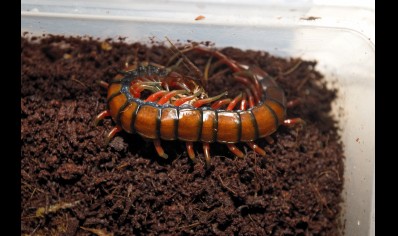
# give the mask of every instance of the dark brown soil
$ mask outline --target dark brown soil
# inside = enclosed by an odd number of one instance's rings
[[[104,135],[114,126],[109,118],[95,128],[91,124],[93,117],[105,109],[106,91],[94,82],[99,79],[110,81],[123,66],[134,61],[134,50],[138,50],[139,61],[146,60],[165,65],[170,57],[170,51],[164,46],[147,47],[137,43],[129,45],[120,40],[106,44],[91,39],[69,38],[53,36],[38,40],[21,39],[21,57],[22,61],[21,82],[21,153],[22,235],[33,235],[339,235],[341,231],[340,219],[343,179],[343,148],[338,136],[335,122],[328,114],[337,92],[327,89],[321,74],[314,69],[316,63],[297,59],[286,60],[261,52],[224,48],[222,52],[240,62],[258,65],[272,75],[285,90],[289,101],[298,97],[302,101],[297,107],[288,110],[288,117],[302,117],[307,123],[304,129],[281,127],[272,135],[275,144],[269,144],[263,140],[257,141],[267,152],[266,158],[257,155],[244,145],[238,146],[247,153],[246,158],[239,159],[230,154],[224,145],[212,144],[211,167],[206,171],[200,146],[196,145],[197,161],[196,165],[188,158],[182,142],[163,142],[164,149],[170,156],[169,160],[163,160],[157,156],[152,144],[145,141],[140,137],[122,132],[108,146],[104,146]],[[211,81],[209,89],[212,94],[220,93],[228,87],[233,95],[239,89],[230,82],[219,78]],[[207,61],[207,57],[191,53],[187,54],[202,70]]]

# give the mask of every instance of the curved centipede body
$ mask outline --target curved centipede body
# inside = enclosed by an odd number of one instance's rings
[[[194,47],[190,49],[209,54],[231,69],[236,80],[248,87],[245,91],[233,99],[221,99],[226,93],[209,98],[203,87],[193,79],[175,72],[167,68],[151,65],[141,65],[131,70],[122,72],[115,77],[109,84],[102,82],[104,86],[108,88],[107,103],[108,109],[99,114],[96,118],[96,123],[106,117],[111,116],[116,125],[107,136],[107,142],[118,132],[123,130],[129,133],[136,133],[145,138],[153,141],[158,155],[167,158],[161,146],[160,140],[180,140],[185,142],[189,157],[194,160],[195,156],[193,148],[193,142],[202,142],[206,164],[210,161],[210,143],[214,142],[225,143],[231,152],[240,157],[245,156],[234,144],[243,141],[258,154],[265,156],[265,151],[257,145],[254,141],[260,138],[267,137],[276,131],[279,125],[302,122],[301,118],[289,119],[285,120],[287,107],[284,92],[267,73],[256,67],[251,68],[237,63],[220,52],[200,47]],[[142,95],[144,90],[149,92],[145,100]],[[223,106],[227,106],[227,109],[219,109]]]

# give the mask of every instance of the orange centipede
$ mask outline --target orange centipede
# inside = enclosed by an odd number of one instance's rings
[[[107,96],[107,109],[99,114],[95,119],[96,124],[106,117],[111,116],[116,125],[106,136],[107,143],[117,133],[123,130],[129,133],[136,133],[143,137],[152,141],[159,156],[164,158],[168,158],[161,145],[161,140],[180,140],[185,142],[188,156],[195,161],[195,153],[193,147],[193,142],[202,142],[206,163],[210,163],[210,143],[216,142],[225,143],[230,151],[238,157],[244,157],[243,153],[236,147],[235,143],[244,142],[253,150],[264,157],[267,153],[253,141],[263,138],[269,138],[271,134],[275,132],[280,125],[290,125],[303,122],[301,118],[286,119],[287,104],[284,92],[271,76],[258,67],[250,67],[237,62],[218,51],[203,47],[195,46],[189,49],[217,58],[221,64],[225,64],[233,73],[233,78],[246,87],[245,91],[234,98],[223,98],[227,92],[209,98],[202,84],[197,82],[200,80],[175,72],[172,68],[149,64],[134,66],[128,70],[120,72],[113,80],[108,83],[101,81],[101,85],[108,89]],[[194,66],[173,44],[172,48],[182,57],[180,61],[185,61]],[[146,99],[141,95],[146,91]]]

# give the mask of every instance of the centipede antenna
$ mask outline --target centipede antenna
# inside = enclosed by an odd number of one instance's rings
[[[211,56],[207,62],[204,70],[204,75],[201,80],[202,84],[206,90],[208,88],[209,72],[210,67],[213,56]]]
[[[202,78],[202,76],[203,76],[201,72],[186,56],[172,43],[170,39],[166,36],[167,41],[171,44],[171,48],[177,52],[184,60],[187,64],[184,63],[184,67],[185,65],[187,69],[191,69],[194,70],[195,73],[198,78]],[[188,67],[187,65],[188,63]]]
[[[183,61],[183,60],[181,57],[177,62],[177,63],[171,66],[165,68],[166,72],[169,73],[176,70]]]
[[[175,60],[179,55],[180,54],[176,53],[171,49],[169,50],[173,53],[170,58],[166,65],[167,66],[171,64],[171,62]],[[185,53],[190,51],[193,49],[191,48],[185,48],[187,49],[182,49],[178,50],[182,53]]]
[[[166,38],[170,44],[172,46],[168,49],[171,51],[172,55],[167,64],[168,65],[179,56],[183,55],[181,51],[182,50],[180,50],[171,42],[172,41],[167,38],[169,37],[166,37]],[[183,63],[185,67],[189,69],[189,68],[186,64],[184,60],[184,58],[180,58],[178,62],[177,62],[179,66],[181,60],[182,62]]]

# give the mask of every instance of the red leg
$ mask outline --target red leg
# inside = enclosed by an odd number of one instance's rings
[[[94,125],[97,126],[99,122],[100,121],[109,116],[110,116],[110,112],[107,110],[104,111],[97,115],[95,119],[94,120]]]
[[[106,146],[110,141],[113,137],[114,137],[116,133],[120,132],[123,129],[120,126],[116,125],[106,136],[105,140]]]
[[[287,108],[291,108],[295,107],[301,103],[301,100],[298,98],[295,99],[287,102],[286,105]]]
[[[169,92],[162,97],[158,102],[159,105],[162,105],[168,102],[170,99],[178,94],[183,94],[188,92],[185,90],[174,90],[170,92]]]
[[[273,144],[274,143],[274,139],[270,136],[266,136],[265,139],[269,144]]]
[[[184,97],[179,99],[175,101],[173,105],[176,106],[180,106],[186,102],[191,100],[195,98],[196,97],[198,96],[192,95],[190,96]]]
[[[240,105],[240,110],[246,110],[247,108],[247,104],[248,106],[247,101],[247,97],[246,93],[243,93],[243,97]]]
[[[237,76],[235,75],[234,77],[236,81],[237,81],[243,84],[249,88],[252,93],[254,97],[255,103],[258,103],[260,101],[261,97],[261,91],[257,90],[254,83],[249,80],[248,78],[241,76]]]
[[[208,143],[203,143],[203,147],[204,155],[207,167],[208,166],[210,166],[210,144]]]
[[[221,106],[226,105],[230,103],[231,103],[232,100],[230,98],[226,98],[228,99],[225,99],[218,101],[211,105],[211,108],[215,110],[215,109],[219,109]]]
[[[160,98],[160,97],[164,96],[167,92],[168,91],[162,90],[160,91],[159,91],[150,95],[145,101],[146,102],[154,102]]]
[[[249,106],[251,108],[253,108],[255,106],[254,97],[253,98],[252,94],[249,89],[246,89],[246,93],[248,94]]]
[[[234,76],[240,76],[246,78],[247,78],[248,81],[251,87],[260,97],[262,93],[262,89],[258,79],[256,77],[261,76],[259,77],[264,77],[269,75],[258,67],[257,66],[253,66],[249,68],[251,69],[238,72],[235,73]]]
[[[186,146],[188,154],[188,156],[189,156],[191,160],[195,162],[195,155],[193,147],[193,142],[186,142]]]
[[[194,103],[193,104],[194,107],[200,107],[204,105],[205,104],[207,104],[215,101],[220,99],[222,97],[226,95],[227,93],[227,91],[223,93],[213,97],[199,100]]]
[[[233,144],[227,144],[227,146],[231,152],[235,154],[237,156],[241,158],[243,158],[245,155]]]
[[[288,119],[284,120],[283,126],[284,125],[290,127],[297,125],[295,124],[305,125],[306,123],[303,119],[299,118],[291,118],[293,119]]]
[[[173,105],[178,106],[180,106],[186,102],[192,100],[197,97],[200,96],[201,92],[202,91],[199,91],[194,94],[189,96],[188,96],[177,99],[173,104]]]
[[[266,154],[265,150],[259,147],[256,143],[252,142],[247,142],[248,146],[254,151],[260,155],[262,156],[266,156]]]
[[[99,80],[97,81],[100,86],[106,89],[108,89],[109,85],[108,83],[102,80]]]
[[[140,97],[140,93],[139,89],[138,89],[142,82],[140,79],[138,79],[131,85],[130,90],[131,93],[135,98],[139,98]]]
[[[234,98],[228,106],[226,110],[233,110],[237,103],[241,101],[242,99],[242,93],[241,93],[236,97]]]
[[[159,139],[157,139],[153,141],[155,148],[159,156],[165,159],[169,158],[168,157],[168,156],[164,151],[162,147]]]

